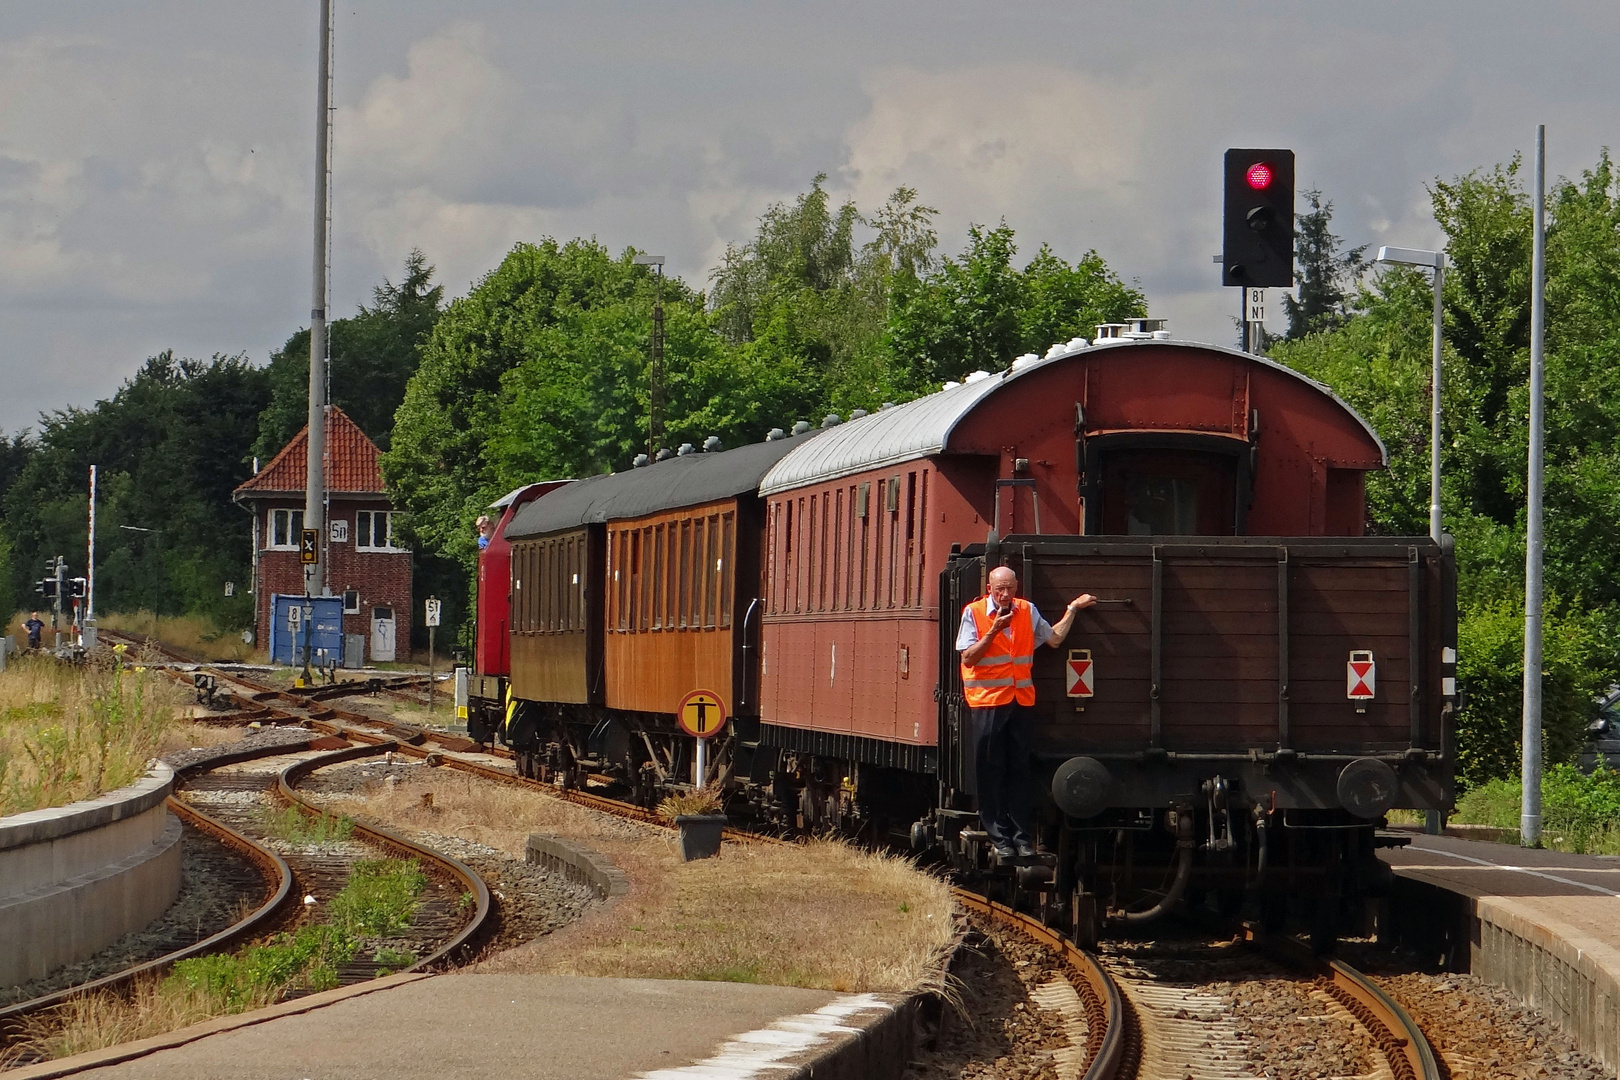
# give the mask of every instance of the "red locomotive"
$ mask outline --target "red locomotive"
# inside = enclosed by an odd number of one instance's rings
[[[1125,922],[1152,918],[1188,897],[1235,909],[1247,898],[1279,920],[1290,903],[1326,936],[1382,882],[1375,827],[1387,809],[1442,810],[1451,802],[1456,593],[1449,539],[1364,537],[1364,473],[1385,466],[1384,449],[1366,423],[1325,388],[1262,357],[1171,339],[1140,324],[1131,333],[1063,346],[917,400],[735,450],[693,453],[561,487],[504,514],[498,540],[511,546],[509,627],[480,600],[479,663],[470,723],[478,736],[501,735],[527,774],[577,785],[590,773],[623,781],[645,802],[692,780],[691,739],[679,734],[672,712],[683,693],[700,686],[727,695],[732,721],[702,779],[725,787],[731,811],[791,829],[833,828],[898,839],[1014,886],[1080,939],[1095,935],[1107,911]],[[986,570],[1000,564],[1018,571],[1026,598],[1052,613],[1082,590],[1105,602],[1078,616],[1064,650],[1036,650],[1039,858],[1000,868],[976,820],[970,730],[953,643],[962,605],[983,594]],[[506,583],[481,576],[485,595]]]

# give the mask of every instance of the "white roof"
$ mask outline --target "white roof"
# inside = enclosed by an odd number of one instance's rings
[[[765,496],[943,452],[956,425],[984,399],[1004,384],[1077,354],[1149,346],[1194,348],[1238,357],[1298,379],[1335,401],[1359,423],[1379,448],[1383,463],[1388,464],[1388,451],[1366,420],[1324,385],[1272,360],[1220,346],[1188,341],[1119,339],[1056,353],[1036,361],[1025,362],[999,376],[983,377],[836,426],[783,458],[764,476],[759,493]]]

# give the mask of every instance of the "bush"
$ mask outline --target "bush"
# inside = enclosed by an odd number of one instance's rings
[[[1542,838],[1547,847],[1580,853],[1609,854],[1620,853],[1620,771],[1600,769],[1588,776],[1569,764],[1553,764],[1545,770],[1542,785]],[[1518,831],[1522,809],[1522,786],[1520,780],[1496,779],[1475,787],[1459,800],[1456,817],[1462,823],[1487,825]]]

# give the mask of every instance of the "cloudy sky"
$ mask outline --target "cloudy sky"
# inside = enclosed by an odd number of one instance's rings
[[[1550,173],[1578,175],[1620,131],[1620,6],[1610,2],[1095,2],[619,2],[348,0],[336,9],[333,313],[348,315],[419,246],[453,296],[462,294],[517,241],[582,235],[668,254],[670,270],[700,284],[727,242],[745,240],[767,204],[794,196],[823,170],[834,193],[869,209],[902,182],[935,207],[945,248],[960,248],[969,222],[1009,222],[1028,256],[1044,240],[1069,259],[1094,246],[1181,335],[1228,342],[1236,292],[1218,287],[1220,157],[1226,146],[1295,147],[1301,187],[1317,186],[1336,202],[1336,230],[1355,243],[1438,244],[1424,185],[1531,149],[1535,123],[1548,124]],[[263,0],[250,4],[170,0],[0,0],[0,430],[36,425],[39,412],[105,397],[155,351],[245,353],[259,361],[309,318],[317,0]]]

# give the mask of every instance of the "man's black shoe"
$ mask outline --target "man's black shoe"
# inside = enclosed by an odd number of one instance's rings
[[[1035,849],[1029,842],[1020,840],[1015,842],[1016,854],[1019,859],[1030,859],[1035,857],[1036,853]]]
[[[1016,853],[1012,845],[1003,842],[994,844],[994,850],[998,860],[1006,861],[1016,858]]]

